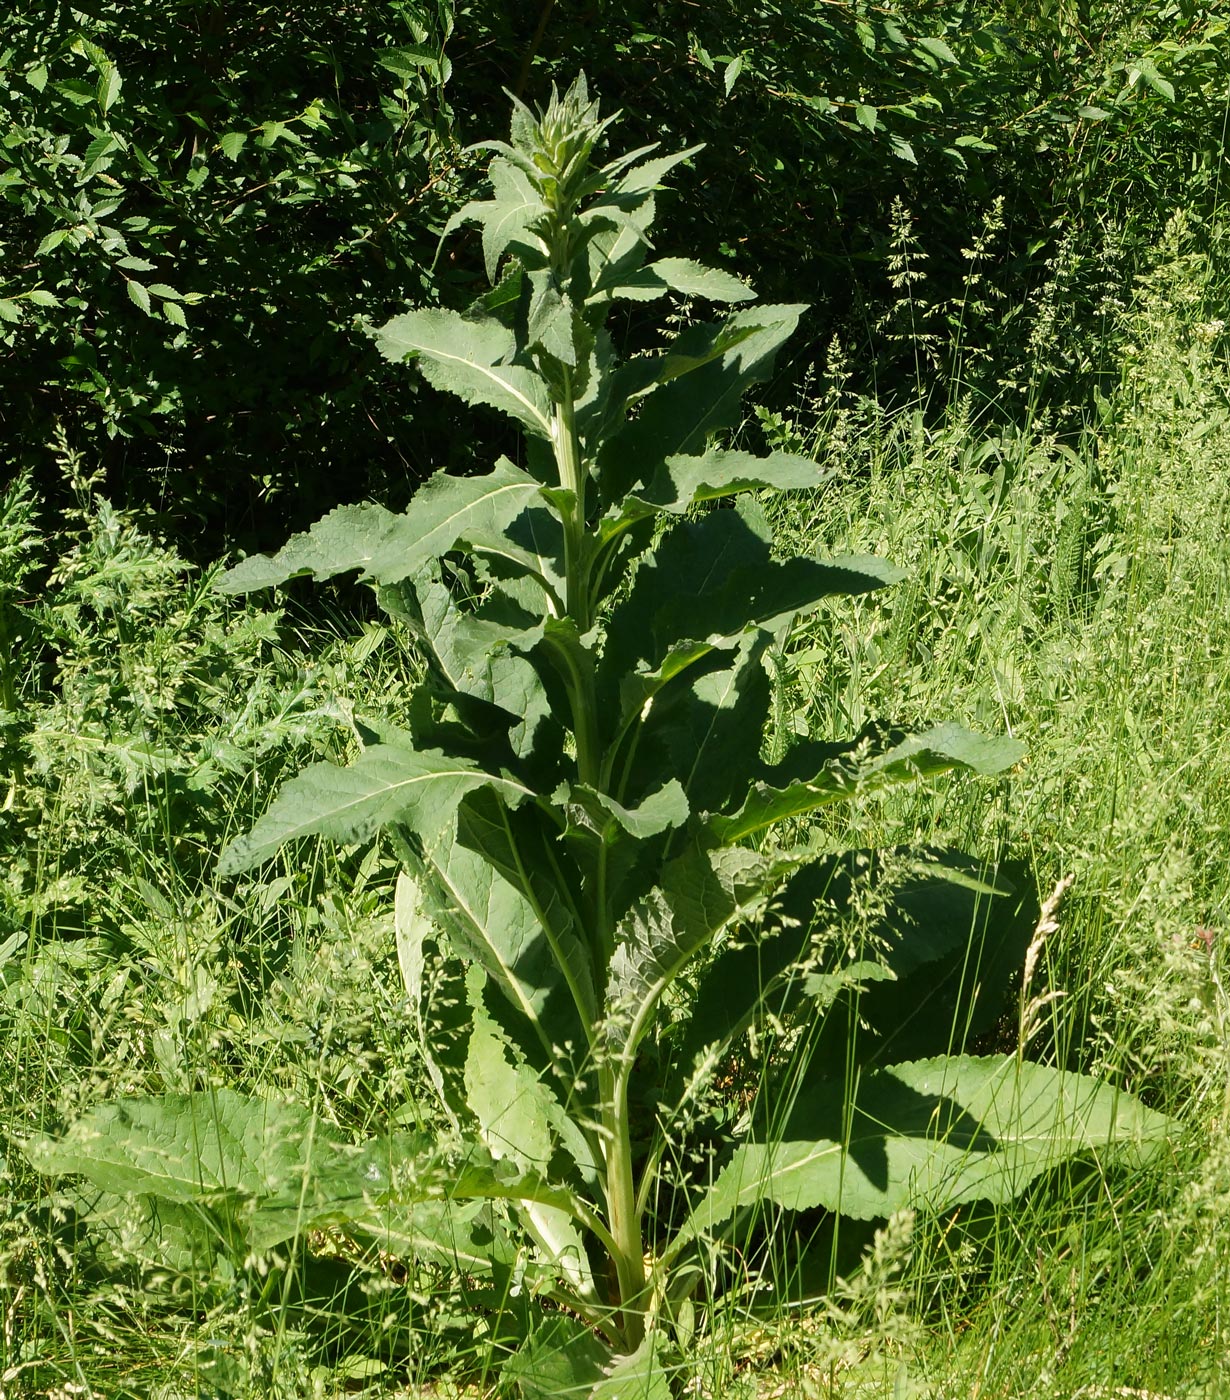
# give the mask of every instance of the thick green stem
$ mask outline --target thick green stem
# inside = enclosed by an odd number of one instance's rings
[[[554,445],[561,486],[572,498],[563,510],[566,596],[567,612],[575,624],[579,635],[584,635],[593,625],[586,552],[585,509],[585,481],[576,424],[570,376],[565,372],[564,391],[556,405],[554,425]],[[577,677],[573,695],[574,731],[576,741],[578,772],[581,782],[597,787],[600,777],[600,754],[596,723],[596,703],[592,675],[587,671]]]
[[[605,1069],[603,1073],[603,1109],[606,1145],[606,1184],[610,1233],[615,1246],[613,1253],[618,1282],[621,1329],[628,1349],[634,1351],[644,1337],[647,1284],[642,1236],[633,1169],[627,1105],[627,1080],[621,1070]]]

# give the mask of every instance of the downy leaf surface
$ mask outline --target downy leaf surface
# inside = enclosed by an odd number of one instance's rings
[[[219,863],[219,874],[233,876],[273,856],[286,842],[315,834],[350,844],[368,840],[382,827],[396,821],[430,839],[449,823],[459,801],[467,792],[490,784],[515,804],[530,795],[529,789],[509,778],[491,774],[446,754],[385,743],[367,748],[346,768],[327,762],[315,764],[287,783],[250,832],[228,845]]]
[[[986,1058],[947,1056],[880,1069],[858,1082],[851,1107],[842,1081],[826,1080],[804,1089],[779,1136],[741,1146],[694,1211],[684,1235],[714,1232],[742,1208],[767,1200],[791,1210],[820,1207],[862,1220],[882,1217],[919,1202],[938,1212],[977,1198],[1001,1205],[1010,1201],[1043,1171],[1079,1154],[1139,1162],[1158,1152],[1173,1129],[1172,1121],[1111,1086],[1090,1077],[1023,1061],[1009,1055]]]
[[[217,583],[221,591],[238,594],[278,585],[304,574],[320,581],[357,569],[361,577],[389,586],[411,577],[440,556],[463,544],[510,557],[529,569],[542,568],[542,561],[505,533],[514,520],[540,500],[540,484],[503,457],[488,475],[464,479],[437,472],[415,495],[407,510],[399,516],[375,504],[338,507],[271,556],[255,555],[227,572]]]
[[[901,740],[886,750],[876,753],[869,745],[865,754],[830,761],[808,780],[798,780],[781,789],[757,782],[740,811],[729,817],[714,817],[710,827],[716,839],[728,843],[739,842],[780,820],[801,815],[853,795],[878,791],[896,784],[959,769],[983,775],[999,774],[1017,762],[1025,751],[1021,742],[1005,737],[986,737],[954,724],[944,724]]]
[[[61,1138],[35,1137],[25,1144],[24,1153],[36,1169],[47,1174],[80,1174],[104,1190],[123,1195],[144,1195],[170,1202],[211,1206],[240,1228],[252,1249],[267,1249],[308,1230],[359,1215],[391,1189],[390,1160],[399,1151],[393,1143],[377,1141],[356,1149],[339,1140],[307,1110],[298,1106],[221,1090],[119,1100],[95,1106],[75,1121]]]
[[[550,438],[552,409],[548,388],[538,374],[515,360],[519,349],[513,332],[492,318],[468,319],[451,310],[431,308],[400,314],[373,333],[381,354],[395,363],[414,357],[425,378],[435,387],[454,394],[471,404],[493,406],[516,420],[534,435]]]

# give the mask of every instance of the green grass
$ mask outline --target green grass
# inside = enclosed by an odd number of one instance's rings
[[[1019,999],[1029,1054],[1102,1074],[1184,1123],[1170,1155],[1149,1170],[1071,1168],[1043,1180],[1011,1208],[896,1218],[874,1239],[780,1227],[756,1281],[697,1316],[688,1378],[701,1394],[764,1397],[1230,1396],[1230,915],[1230,373],[1204,301],[1205,272],[1176,231],[1127,317],[1120,381],[1087,411],[1086,432],[1059,440],[1042,421],[985,433],[972,411],[930,424],[922,405],[893,411],[832,396],[767,431],[837,468],[837,480],[778,519],[783,549],[882,552],[911,572],[884,602],[834,608],[778,658],[778,736],[844,734],[874,715],[907,723],[947,716],[1025,739],[1030,757],[999,784],[954,782],[855,805],[825,837],[840,846],[949,841],[980,853],[1028,856],[1042,897],[1070,878]],[[0,1396],[280,1396],[488,1394],[500,1372],[455,1286],[322,1235],[287,1270],[242,1269],[132,1208],[86,1219],[94,1202],[36,1179],[15,1147],[24,1132],[55,1125],[103,1095],[224,1084],[296,1099],[356,1136],[377,1123],[422,1124],[422,1068],[411,1051],[391,930],[391,857],[306,850],[268,886],[213,887],[211,861],[301,756],[344,747],[351,712],[396,713],[406,642],[381,627],[299,630],[224,606],[163,549],[85,492],[82,518],[54,537],[39,529],[32,500],[11,494],[0,528],[0,601],[14,643],[0,660],[5,708],[0,847]],[[817,1293],[814,1252],[838,1260],[845,1280]]]

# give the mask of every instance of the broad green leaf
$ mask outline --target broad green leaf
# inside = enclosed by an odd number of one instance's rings
[[[425,845],[412,870],[422,888],[425,911],[446,934],[456,955],[481,967],[502,994],[519,1033],[517,1044],[524,1053],[536,1046],[538,1063],[550,1065],[557,1062],[559,1049],[570,1041],[579,1048],[589,1037],[577,1018],[576,1004],[546,934],[529,901],[484,856],[459,843],[451,827]],[[499,1018],[507,1033],[508,1020]]]
[[[541,810],[530,804],[515,812],[493,791],[477,792],[458,809],[457,843],[477,853],[523,896],[550,946],[553,958],[571,991],[582,1029],[591,1024],[597,1008],[592,969],[585,949],[583,925],[576,906],[580,899],[580,889],[571,889],[561,861],[556,832],[548,828]]]
[[[763,902],[772,864],[751,850],[712,852],[692,843],[663,869],[662,884],[636,903],[620,922],[611,959],[603,1030],[608,1045],[624,1057],[631,1058],[649,1025],[649,1017],[669,986],[690,959],[733,919],[746,917]]]
[[[100,65],[101,69],[97,85],[97,98],[100,109],[104,115],[108,113],[118,96],[123,82],[120,72],[113,64],[106,62]]]
[[[616,503],[669,456],[702,453],[712,433],[738,425],[743,395],[750,386],[769,375],[776,352],[796,327],[804,306],[756,306],[735,314],[718,328],[700,327],[697,333],[680,338],[680,358],[672,365],[670,355],[658,366],[659,375],[681,373],[662,382],[642,399],[639,416],[603,445],[599,458],[600,485],[604,501]],[[712,346],[726,341],[731,348],[710,359]],[[703,362],[688,372],[689,352]]]
[[[827,598],[861,595],[897,581],[903,575],[894,566],[874,557],[841,558],[824,561],[800,558],[779,562],[772,559],[764,514],[745,497],[736,510],[712,512],[697,522],[686,522],[674,528],[640,567],[628,597],[615,608],[608,624],[607,647],[598,671],[601,696],[619,694],[619,724],[641,709],[666,681],[716,647],[733,648],[748,630],[775,627],[792,616],[811,612]]]
[[[803,1090],[778,1139],[741,1145],[684,1228],[684,1237],[713,1232],[743,1208],[767,1201],[792,1210],[820,1207],[860,1219],[877,1218],[920,1202],[941,1213],[971,1199],[1007,1204],[1043,1171],[1077,1155],[1144,1161],[1158,1153],[1176,1128],[1172,1121],[1114,1087],[1089,1077],[1007,1057],[942,1057],[881,1069],[861,1079],[850,1107],[842,1082],[830,1079]]]
[[[517,803],[530,794],[528,789],[510,779],[494,775],[441,753],[383,744],[367,748],[346,768],[327,762],[315,764],[288,782],[250,832],[228,845],[219,863],[220,876],[233,876],[273,856],[286,842],[315,834],[351,844],[368,840],[383,826],[398,821],[428,838],[449,823],[460,799],[475,788],[489,785],[499,790],[509,802]]]
[[[506,1044],[483,1007],[480,994],[473,998],[474,1026],[470,1039],[465,1078],[468,1103],[478,1123],[481,1140],[497,1162],[507,1158],[523,1173],[548,1178],[555,1147],[550,1122],[553,1095],[527,1066],[510,1063]],[[567,1211],[551,1205],[526,1200],[521,1206],[524,1222],[551,1266],[560,1271],[581,1297],[597,1301],[596,1286],[577,1224]]]
[[[551,432],[551,406],[547,387],[537,373],[514,361],[519,351],[513,332],[493,319],[469,320],[450,310],[432,308],[403,313],[372,333],[383,356],[396,363],[414,356],[422,373],[433,386],[454,393],[471,404],[492,406],[517,419],[532,433],[549,439]]]
[[[375,1244],[387,1258],[422,1261],[451,1269],[460,1274],[478,1277],[492,1272],[493,1268],[510,1269],[516,1262],[517,1249],[487,1199],[436,1199],[405,1203],[397,1201],[373,1204],[345,1222],[345,1233]]]
[[[832,480],[834,474],[808,458],[779,451],[763,458],[743,451],[712,449],[700,456],[674,456],[659,466],[648,485],[642,485],[611,509],[598,528],[599,541],[607,542],[638,521],[661,512],[680,515],[696,504],[764,488],[778,491],[819,489]]]
[[[221,135],[219,139],[219,146],[225,156],[231,161],[236,161],[248,139],[248,133],[243,131],[230,131]]]
[[[543,562],[506,534],[513,521],[540,499],[540,485],[503,457],[488,475],[464,479],[437,472],[415,495],[405,513],[398,516],[375,504],[338,507],[306,532],[294,537],[273,556],[255,555],[224,574],[217,585],[224,592],[241,593],[278,585],[301,574],[322,580],[357,569],[361,577],[389,585],[412,576],[432,560],[464,543],[500,555],[532,568]]]
[[[662,745],[694,812],[718,811],[745,793],[759,759],[760,741],[771,703],[771,687],[764,660],[771,636],[760,629],[745,635],[732,656],[716,664],[702,661],[657,696],[642,723],[640,763],[628,773],[632,791],[638,791],[658,744]],[[627,690],[621,696],[622,706],[630,704]]]
[[[526,343],[531,348],[536,348],[574,369],[578,362],[577,312],[570,299],[561,292],[553,272],[549,268],[528,273],[529,296],[526,327]]]
[[[150,298],[148,291],[144,286],[133,279],[127,279],[126,284],[127,294],[131,302],[148,315],[152,314]]]
[[[945,63],[956,64],[957,59],[951,48],[942,38],[930,36],[921,37],[916,41],[918,46]]]
[[[760,1017],[785,1019],[799,1011],[813,989],[827,1001],[835,984],[811,978],[849,979],[847,924],[857,901],[856,927],[862,948],[874,953],[888,975],[860,994],[857,1015],[865,1031],[850,1041],[844,1019],[821,1027],[812,1061],[855,1053],[859,1064],[880,1063],[894,1048],[922,1056],[938,1053],[994,1022],[1003,1009],[1002,995],[1013,972],[1019,970],[1037,911],[1028,870],[1011,872],[1031,893],[1017,895],[1000,871],[956,852],[925,849],[879,852],[863,850],[819,857],[802,850],[782,858],[781,883],[773,889],[771,912],[755,935],[721,951],[702,977],[663,1100],[671,1106],[684,1100],[688,1082]]]
[[[104,171],[110,166],[111,162],[108,158],[111,154],[119,149],[119,142],[113,134],[106,133],[95,138],[88,146],[83,156],[80,179],[83,183],[96,173]]]
[[[637,300],[651,300],[672,291],[688,296],[698,296],[712,301],[729,303],[754,300],[755,294],[749,285],[729,273],[700,264],[689,259],[668,258],[657,260],[630,274],[601,288],[609,295],[617,298]]]
[[[579,1319],[565,1313],[548,1314],[523,1345],[519,1346],[503,1367],[504,1379],[516,1385],[523,1400],[587,1400],[611,1363],[612,1349]],[[639,1392],[626,1391],[623,1400],[640,1400]]]
[[[678,780],[673,779],[646,797],[636,808],[628,808],[606,794],[581,785],[575,785],[568,791],[567,804],[569,813],[585,823],[604,843],[613,844],[624,832],[639,840],[644,840],[685,823],[691,813],[686,795]]]
[[[241,1229],[253,1248],[266,1249],[307,1230],[360,1213],[391,1188],[390,1158],[398,1153],[392,1141],[354,1149],[341,1142],[308,1111],[296,1105],[220,1090],[121,1100],[97,1105],[72,1124],[61,1138],[36,1137],[25,1144],[25,1154],[36,1169],[49,1175],[79,1174],[109,1192],[212,1207]]]
[[[774,452],[763,458],[740,450],[711,449],[698,456],[671,456],[657,470],[647,486],[636,491],[632,498],[660,510],[679,513],[694,504],[762,488],[778,491],[811,490],[820,488],[832,480],[834,473],[809,458],[784,452]]]
[[[611,187],[603,202],[610,202],[625,206],[634,206],[644,197],[660,187],[665,176],[676,166],[702,150],[704,145],[696,145],[684,150],[644,161],[622,174]]]
[[[418,1037],[418,1051],[441,1106],[455,1131],[459,1127],[442,1070],[437,1060],[422,1013],[425,959],[425,943],[434,936],[434,927],[425,912],[423,893],[418,883],[406,871],[400,871],[395,885],[394,908],[395,943],[399,966]]]
[[[508,250],[518,244],[541,248],[541,240],[528,232],[531,223],[545,211],[542,200],[529,175],[513,162],[497,158],[491,162],[488,173],[494,196],[491,200],[470,202],[450,218],[445,228],[445,236],[464,223],[472,221],[481,224],[484,256],[488,279],[494,285],[497,279],[500,261]]]
[[[982,736],[955,724],[944,724],[905,739],[878,753],[870,740],[861,753],[828,762],[810,779],[796,781],[781,789],[757,782],[740,810],[731,816],[714,816],[709,825],[714,836],[723,843],[735,843],[785,818],[799,816],[831,803],[955,769],[986,775],[998,774],[1014,765],[1025,753],[1024,745],[1010,738]]]
[[[662,1335],[660,1331],[651,1331],[634,1353],[615,1358],[607,1367],[603,1376],[588,1394],[587,1400],[672,1400],[673,1392],[669,1375],[660,1353]]]

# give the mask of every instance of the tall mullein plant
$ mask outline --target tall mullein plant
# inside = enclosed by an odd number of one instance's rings
[[[396,897],[399,955],[444,1116],[468,1146],[463,1170],[415,1179],[458,1207],[451,1230],[467,1229],[464,1200],[499,1198],[530,1244],[538,1286],[631,1353],[686,1296],[697,1275],[685,1262],[758,1200],[879,1215],[923,1193],[944,1202],[1013,1190],[1060,1152],[1108,1139],[1117,1112],[1098,1096],[1079,1126],[1042,1130],[1061,1084],[1014,1060],[929,1059],[866,1075],[857,1106],[880,1166],[851,1151],[849,1085],[818,1070],[809,1121],[820,1138],[746,1136],[712,1185],[676,1209],[670,1233],[646,1234],[668,1140],[727,1049],[762,1010],[766,980],[827,1003],[840,983],[879,975],[867,961],[807,983],[818,866],[811,851],[781,838],[811,812],[855,795],[955,768],[998,774],[1018,759],[1019,744],[945,724],[914,736],[879,728],[841,742],[800,741],[776,764],[761,757],[772,692],[767,660],[797,618],[894,582],[897,571],[878,558],[774,558],[762,494],[819,488],[826,473],[811,460],[779,451],[762,457],[721,445],[748,386],[764,378],[804,307],[755,305],[750,288],[728,273],[651,252],[656,189],[689,151],[659,156],[651,146],[599,166],[594,155],[610,126],[580,80],[538,115],[516,102],[509,143],[491,143],[491,198],[466,205],[449,225],[478,224],[491,288],[466,314],[428,308],[397,316],[374,334],[386,357],[414,363],[432,386],[511,417],[525,432],[520,464],[503,457],[483,476],[434,475],[400,516],[372,504],[337,509],[275,555],[245,560],[224,581],[232,593],[357,569],[420,640],[428,671],[408,702],[408,728],[371,727],[350,766],[316,765],[288,783],[253,829],[223,853],[224,876],[258,866],[291,839],[317,834],[358,843],[385,829],[405,862]],[[656,1122],[634,1150],[630,1111],[635,1068],[673,982],[719,940],[679,1057],[655,1088]],[[659,351],[619,360],[606,324],[614,304],[675,296],[745,307],[681,331]],[[467,965],[465,1025],[433,1039],[425,959],[439,953]],[[771,950],[758,953],[726,932],[766,930],[777,919]]]

